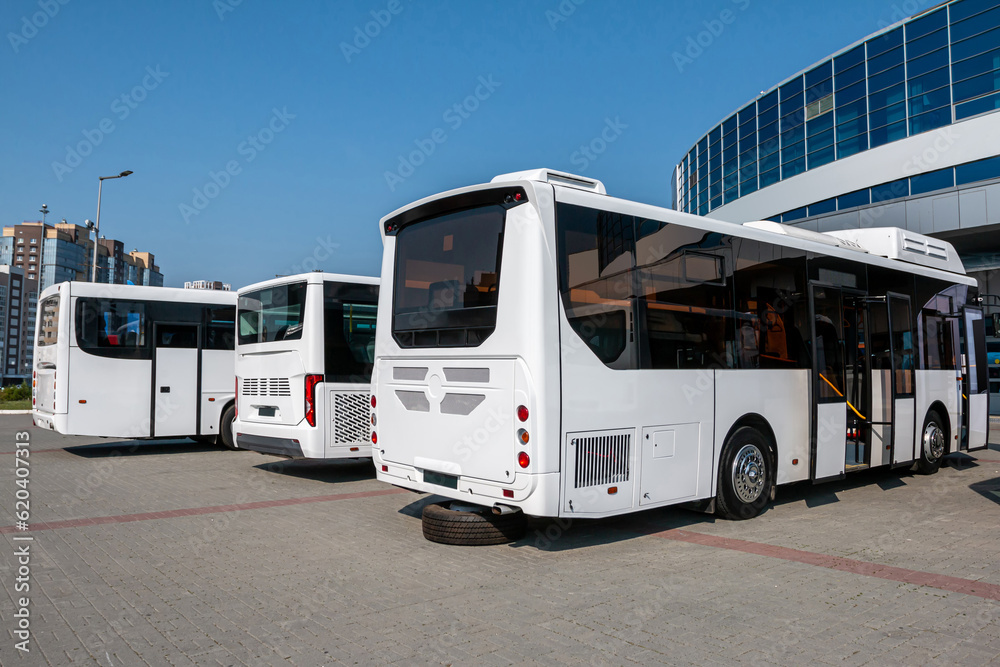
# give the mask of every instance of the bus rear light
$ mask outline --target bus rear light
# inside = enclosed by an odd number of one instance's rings
[[[527,444],[529,441],[529,436],[528,432],[524,429],[519,429],[517,435],[519,441],[523,444]]]
[[[518,455],[518,463],[521,468],[527,468],[530,463],[530,458],[526,452],[520,452]]]
[[[381,471],[384,472],[388,472],[388,466],[383,464],[382,466],[381,464]]]
[[[373,427],[376,426],[376,417],[374,413],[371,416],[371,421],[370,419],[371,424]]]
[[[370,403],[372,408],[375,408],[376,406],[376,398],[373,394],[370,399]]]
[[[527,406],[522,405],[517,408],[517,418],[522,422],[526,422],[529,416],[529,412]]]
[[[87,400],[85,399],[80,399],[79,402],[79,404],[86,404],[87,402]]]
[[[238,417],[239,389],[239,378],[235,376],[235,385],[234,408],[234,419]]]
[[[316,425],[315,403],[316,385],[323,381],[323,376],[316,374],[305,375],[305,418],[309,425],[315,427]]]
[[[371,436],[371,440],[372,444],[377,444],[377,433],[374,431],[372,431]]]
[[[351,446],[350,451],[355,452],[360,451],[360,448],[358,447],[352,447]]]
[[[511,489],[504,489],[503,492],[503,496],[506,498],[513,498],[514,496],[514,491]]]
[[[607,491],[608,495],[616,495],[618,491],[618,487],[616,486],[611,486],[613,487],[609,487]]]

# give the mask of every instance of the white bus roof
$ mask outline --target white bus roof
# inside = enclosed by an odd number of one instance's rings
[[[524,181],[545,183],[561,188],[572,199],[594,195],[604,196],[618,205],[656,211],[656,218],[704,229],[842,257],[869,264],[899,268],[899,263],[930,269],[933,276],[938,271],[950,273],[949,278],[964,284],[975,285],[976,281],[970,278],[956,278],[966,274],[963,264],[951,243],[902,229],[889,227],[846,230],[821,233],[770,221],[755,221],[739,224],[694,215],[640,202],[609,197],[602,181],[551,169],[542,168],[497,175],[489,183],[455,189],[424,198],[395,210],[381,219],[380,230],[384,239],[384,223],[408,210],[440,198],[489,188],[502,183]],[[642,217],[651,217],[645,211]]]
[[[237,295],[273,286],[305,281],[305,282],[319,284],[326,281],[370,285],[379,285],[380,278],[376,277],[341,274],[314,271],[305,273],[283,276],[245,286],[237,291]]]
[[[160,301],[230,304],[235,302],[237,296],[234,292],[218,290],[197,290],[178,288],[95,283],[76,281],[68,281],[49,286],[39,295],[39,301],[60,292],[77,297],[95,297]]]

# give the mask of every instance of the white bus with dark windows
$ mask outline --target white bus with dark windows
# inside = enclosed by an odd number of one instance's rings
[[[524,527],[523,513],[541,517],[603,517],[685,502],[736,520],[761,513],[779,484],[833,480],[862,469],[910,466],[934,473],[947,453],[987,446],[988,390],[983,312],[972,304],[977,282],[967,276],[951,244],[895,228],[819,233],[769,222],[733,224],[610,197],[599,181],[545,169],[496,177],[490,184],[458,189],[415,202],[381,219],[384,253],[372,401],[372,438],[378,480],[454,500],[424,508],[424,536],[441,542],[480,543],[509,539]]]
[[[34,425],[68,435],[132,438],[169,438],[186,437],[235,449],[231,427],[234,416],[234,352],[236,297],[234,293],[155,287],[99,284],[73,281],[52,285],[42,292],[37,310],[32,380],[32,410]]]
[[[368,404],[374,352],[379,278],[313,272],[283,277],[247,286],[238,292],[236,364],[238,407],[235,428],[238,446],[263,453],[294,458],[333,459],[371,457]]]

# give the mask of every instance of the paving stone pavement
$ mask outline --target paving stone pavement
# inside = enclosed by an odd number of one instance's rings
[[[183,441],[137,442],[65,437],[31,428],[30,416],[0,415],[0,575],[6,595],[0,598],[0,665],[117,665],[648,664],[995,664],[1000,662],[1000,478],[1000,447],[955,457],[936,476],[922,476],[900,471],[869,472],[840,483],[779,488],[777,501],[755,521],[729,522],[674,507],[603,521],[532,520],[526,538],[510,545],[470,548],[430,544],[421,535],[419,511],[432,497],[398,491],[376,481],[370,462],[290,462],[249,452],[231,452]],[[15,532],[14,432],[22,428],[31,432],[31,524],[42,529]],[[30,654],[15,650],[17,549],[31,535]],[[870,575],[879,565],[917,573],[923,585]],[[977,595],[948,590],[941,575],[981,585]]]

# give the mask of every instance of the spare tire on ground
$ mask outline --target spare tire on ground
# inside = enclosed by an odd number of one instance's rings
[[[491,508],[463,504],[457,501],[445,501],[425,506],[422,513],[422,527],[424,537],[430,541],[444,544],[472,546],[503,544],[517,540],[524,535],[526,526],[525,515],[520,511],[504,514],[494,514]]]

